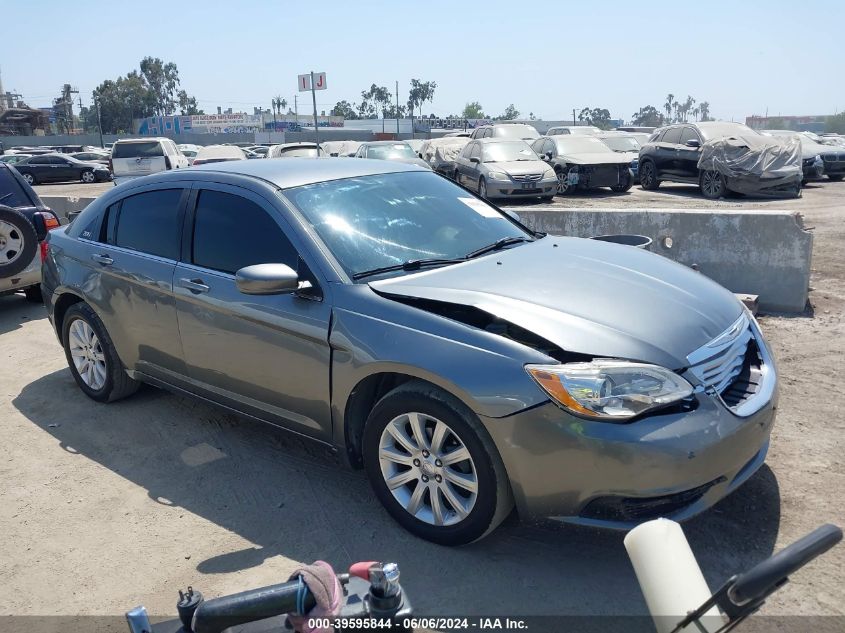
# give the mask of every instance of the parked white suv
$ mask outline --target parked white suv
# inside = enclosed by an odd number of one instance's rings
[[[173,140],[166,138],[141,138],[119,140],[114,143],[111,156],[111,166],[115,185],[133,178],[163,171],[174,169],[186,168],[190,165],[188,160],[177,147]]]

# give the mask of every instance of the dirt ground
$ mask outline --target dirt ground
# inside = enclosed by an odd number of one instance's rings
[[[17,296],[0,298],[0,558],[0,614],[119,614],[141,602],[153,613],[173,614],[176,590],[191,584],[210,596],[283,581],[296,564],[322,558],[341,568],[361,559],[398,560],[405,587],[421,614],[642,614],[646,608],[622,544],[622,534],[553,524],[524,525],[511,518],[487,540],[460,549],[445,549],[413,538],[392,522],[373,496],[363,474],[339,469],[330,455],[281,431],[225,413],[199,402],[148,388],[127,400],[106,406],[89,401],[74,384],[43,309]],[[746,568],[824,522],[845,523],[844,393],[839,382],[845,378],[845,182],[810,185],[800,200],[771,201],[734,200],[706,203],[690,187],[668,186],[651,193],[636,188],[626,195],[599,194],[556,202],[556,206],[710,207],[735,206],[800,209],[815,234],[812,309],[798,317],[762,317],[761,324],[778,357],[781,380],[780,408],[767,463],[744,487],[684,527],[712,589],[728,576]],[[763,613],[782,615],[845,615],[845,544],[802,571],[764,606]],[[42,186],[42,195],[68,195],[63,186]]]

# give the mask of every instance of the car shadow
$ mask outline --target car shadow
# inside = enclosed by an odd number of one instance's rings
[[[28,302],[25,298],[23,294],[17,293],[3,296],[0,296],[0,335],[19,329],[23,323],[35,320],[47,318],[47,313],[45,307],[41,304]]]
[[[468,546],[448,549],[414,538],[392,521],[376,500],[362,472],[344,470],[328,449],[270,427],[217,409],[202,402],[146,387],[133,397],[110,405],[95,404],[79,391],[67,370],[58,370],[28,384],[12,402],[16,409],[57,441],[55,451],[67,451],[88,458],[143,488],[155,503],[181,507],[250,541],[256,546],[225,552],[196,564],[200,574],[221,574],[250,569],[279,554],[297,561],[330,560],[338,569],[358,560],[396,560],[403,569],[403,582],[420,614],[592,614],[646,614],[646,608],[623,545],[623,533],[552,523],[524,524],[511,517],[488,538]],[[765,466],[744,486],[709,511],[687,523],[685,529],[711,586],[767,557],[772,552],[780,521],[780,496],[776,476]],[[123,512],[120,507],[111,509],[117,517]],[[250,584],[247,574],[239,582]],[[462,599],[454,599],[458,587]]]

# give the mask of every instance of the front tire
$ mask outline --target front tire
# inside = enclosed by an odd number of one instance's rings
[[[841,181],[845,175],[841,174],[836,174],[834,175],[828,174],[828,178],[832,181]]]
[[[659,188],[660,183],[657,177],[656,167],[653,162],[649,160],[650,161],[642,161],[639,166],[639,178],[641,188],[645,190],[655,190]]]
[[[719,172],[712,170],[703,170],[700,174],[699,182],[700,190],[703,196],[708,199],[716,199],[724,197],[727,192],[727,188],[724,176]]]
[[[557,193],[559,195],[564,196],[572,194],[575,190],[576,186],[569,183],[568,174],[568,168],[559,167],[555,171],[558,180]]]
[[[81,173],[81,182],[88,184],[94,183],[96,180],[96,176],[92,170],[86,170]]]
[[[496,528],[512,509],[513,499],[508,479],[499,454],[475,415],[463,403],[433,385],[415,380],[397,387],[378,402],[367,420],[363,440],[364,465],[374,491],[391,516],[406,529],[418,537],[443,545],[461,545],[480,539]]]
[[[80,389],[88,396],[97,402],[110,402],[132,395],[141,385],[127,375],[124,366],[103,323],[91,307],[81,302],[73,305],[66,312],[62,326],[62,339],[67,361],[72,374]]]
[[[614,185],[610,187],[612,191],[619,193],[623,193],[628,191],[632,188],[633,184],[633,177],[629,169],[627,173],[626,179],[621,183]]]
[[[479,196],[484,199],[488,199],[486,182],[483,177],[479,177],[478,188]]]
[[[36,185],[37,181],[34,175],[30,173],[23,173],[25,174],[21,174],[25,181],[31,186]]]

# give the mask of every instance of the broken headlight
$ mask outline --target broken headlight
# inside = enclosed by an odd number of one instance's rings
[[[584,417],[607,420],[624,421],[649,411],[661,408],[689,397],[694,390],[689,383],[671,370],[655,365],[608,359],[597,359],[592,361],[554,365],[527,365],[526,370],[542,389],[559,405],[571,412]]]

